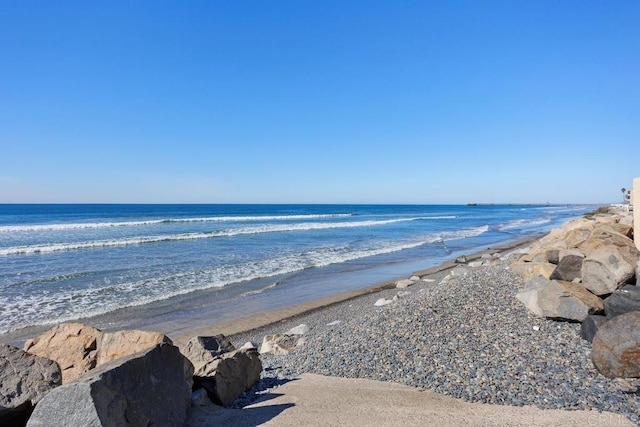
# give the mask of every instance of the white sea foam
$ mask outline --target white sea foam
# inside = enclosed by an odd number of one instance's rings
[[[395,223],[425,219],[424,217],[358,221],[346,222],[309,222],[293,224],[268,224],[264,225],[229,229],[220,231],[205,233],[186,233],[167,235],[149,236],[130,238],[112,239],[67,243],[41,244],[9,247],[0,249],[0,256],[41,254],[62,251],[103,248],[163,242],[193,240],[210,238],[231,237],[239,235],[257,234],[279,232],[292,232],[344,228],[382,226]]]
[[[531,219],[522,219],[514,220],[502,225],[501,225],[496,228],[500,231],[517,228],[525,228],[537,226],[545,224],[550,223],[552,218],[547,217],[543,218]]]
[[[183,273],[98,287],[62,291],[47,295],[32,293],[19,294],[11,297],[0,295],[0,333],[34,324],[44,325],[107,313],[121,308],[138,306],[205,289],[227,286],[260,278],[267,278],[295,272],[312,267],[321,267],[414,248],[433,242],[453,240],[477,236],[488,231],[489,226],[483,226],[449,232],[435,233],[410,241],[382,242],[369,242],[367,247],[356,249],[349,246],[330,246],[271,259],[223,266],[207,270]],[[274,288],[277,282],[261,289],[247,292],[243,296],[255,294]]]
[[[110,222],[76,223],[58,223],[50,224],[18,225],[0,226],[0,232],[21,232],[44,231],[54,231],[80,229],[89,229],[119,227],[125,227],[180,223],[211,222],[233,222],[266,221],[305,220],[314,219],[351,217],[353,215],[348,213],[346,214],[319,214],[297,215],[254,216],[230,216],[210,217],[188,218],[178,218],[136,221]]]

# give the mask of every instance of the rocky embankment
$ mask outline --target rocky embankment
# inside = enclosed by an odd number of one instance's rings
[[[595,366],[601,374],[611,378],[640,378],[640,281],[640,254],[633,241],[633,218],[631,214],[618,212],[611,208],[604,208],[590,215],[568,222],[535,243],[528,252],[513,265],[513,269],[527,279],[525,288],[516,295],[532,313],[551,319],[581,322],[581,337],[593,343],[592,359]]]
[[[262,366],[257,350],[250,345],[237,349],[224,336],[208,337],[195,337],[179,350],[166,335],[154,332],[134,330],[104,332],[82,323],[67,323],[56,326],[40,336],[26,342],[23,350],[7,345],[0,346],[0,425],[5,426],[140,426],[144,425],[175,426],[183,425],[192,404],[201,404],[206,401],[220,405],[229,404],[259,380]]]

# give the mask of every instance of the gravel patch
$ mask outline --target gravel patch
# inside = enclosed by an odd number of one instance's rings
[[[249,340],[260,345],[263,335],[283,332],[303,322],[310,327],[300,348],[285,356],[263,355],[263,382],[235,403],[238,408],[258,398],[261,392],[305,373],[396,382],[475,402],[518,406],[531,405],[546,409],[597,410],[623,414],[630,420],[640,426],[640,380],[611,380],[599,374],[591,363],[591,344],[579,338],[579,323],[556,322],[534,317],[515,298],[515,294],[524,284],[521,278],[510,271],[508,266],[518,257],[514,255],[509,259],[476,268],[457,267],[454,271],[467,273],[452,276],[448,270],[429,277],[435,282],[419,282],[407,289],[385,291],[352,299],[302,316],[232,337],[232,341],[239,345]],[[402,291],[410,292],[386,306],[373,307],[378,298],[392,298]]]

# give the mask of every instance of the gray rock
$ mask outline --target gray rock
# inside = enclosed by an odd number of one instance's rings
[[[9,345],[0,344],[0,425],[24,424],[34,405],[39,401],[51,390],[61,384],[61,371],[59,365],[54,361],[27,353],[20,349]]]
[[[457,257],[455,261],[457,263],[465,263],[467,262],[467,258],[466,255],[461,255]]]
[[[593,339],[592,354],[592,360],[594,365],[602,375],[611,378],[640,378],[640,312],[631,312],[613,318],[599,328]]]
[[[574,255],[567,255],[560,260],[557,266],[552,273],[550,277],[551,280],[556,280],[573,281],[578,278],[582,278],[582,267],[583,257],[578,256]]]
[[[609,297],[604,300],[604,307],[605,313],[608,318],[612,318],[622,314],[634,311],[640,311],[640,287],[633,285],[626,285],[612,293]]]
[[[215,359],[225,353],[237,350],[233,345],[223,334],[213,336],[197,336],[188,341],[186,345],[181,350],[182,354],[190,361],[194,369],[193,376],[202,375],[203,372],[207,372],[209,364],[213,363]]]
[[[601,326],[609,319],[605,316],[599,315],[588,315],[584,320],[581,325],[580,336],[588,342],[592,342],[595,335],[600,326]]]
[[[530,311],[539,316],[561,320],[582,321],[590,314],[602,312],[603,308],[602,300],[589,292],[579,285],[571,282],[551,280],[539,276],[530,279],[522,290],[517,293],[516,298],[523,302]]]
[[[64,323],[54,327],[37,337],[26,341],[23,350],[29,353],[56,361],[62,370],[62,382],[66,383],[95,367],[97,362],[97,341],[102,334],[101,331],[91,326],[80,323]]]
[[[215,359],[211,364],[207,365],[208,370],[200,372],[194,379],[195,384],[204,388],[207,392],[211,400],[222,405],[228,405],[238,398],[240,394],[252,387],[260,378],[262,367],[258,352],[254,349],[238,350],[229,353],[225,353]]]
[[[310,329],[308,325],[304,324],[301,324],[297,326],[293,328],[292,328],[285,332],[286,335],[304,335],[309,332]]]
[[[166,426],[183,425],[190,405],[191,388],[184,376],[185,359],[176,347],[167,343],[163,343],[141,352],[111,361],[92,370],[79,377],[74,381],[53,390],[38,403],[27,425],[33,427],[50,426],[55,419],[55,425],[66,426],[144,426],[151,425]]]
[[[547,251],[546,250],[545,257],[546,259],[549,263],[557,265],[559,262],[560,257],[559,256],[560,250],[558,249],[551,249]]]
[[[603,295],[611,293],[634,277],[636,264],[638,260],[638,250],[634,247],[621,247],[614,245],[606,245],[595,250],[588,256],[584,260],[582,266],[582,277],[584,286],[596,295]]]

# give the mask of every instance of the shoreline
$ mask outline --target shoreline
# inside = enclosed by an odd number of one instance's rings
[[[424,276],[431,275],[455,268],[461,264],[452,259],[429,268],[412,272],[404,276],[398,277],[354,290],[339,293],[328,297],[320,298],[282,309],[268,311],[208,326],[185,328],[182,332],[169,335],[175,345],[181,346],[194,336],[210,336],[220,334],[227,336],[234,336],[244,334],[313,313],[343,302],[395,288],[395,282],[412,276]],[[466,255],[467,262],[477,260],[486,254],[502,253],[523,247],[539,239],[547,233],[541,234],[520,239]]]
[[[80,318],[61,323],[77,322],[85,323],[106,331],[122,329],[138,329],[160,332],[168,336],[178,346],[185,344],[191,337],[221,334],[229,336],[241,334],[314,312],[342,302],[390,289],[395,288],[395,281],[415,275],[421,276],[433,274],[453,268],[459,265],[454,259],[449,259],[434,266],[412,272],[408,271],[407,274],[354,289],[310,300],[279,309],[262,311],[258,313],[220,322],[216,322],[206,318],[195,318],[187,315],[194,314],[192,310],[178,310],[172,314],[160,314],[149,318],[141,316],[132,324],[121,324],[127,316],[126,309],[122,312],[109,313],[88,318]],[[482,255],[508,251],[529,244],[547,234],[547,232],[525,237],[520,236],[512,241],[503,243],[465,255],[468,262],[479,259]],[[39,335],[56,325],[48,324],[29,327],[5,333],[0,335],[0,342],[22,347],[26,340]],[[104,326],[113,322],[116,326]]]

